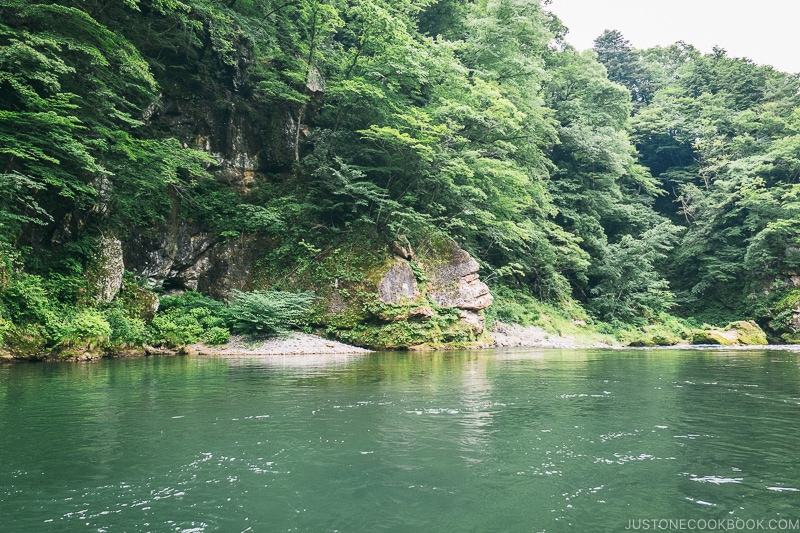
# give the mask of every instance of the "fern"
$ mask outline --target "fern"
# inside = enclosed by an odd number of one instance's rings
[[[307,312],[314,300],[314,292],[308,291],[295,293],[279,291],[255,291],[247,293],[235,290],[231,294],[231,299],[229,309],[229,322],[232,322],[232,329],[247,336],[277,335],[286,332],[290,326],[295,326],[299,324],[303,316]]]

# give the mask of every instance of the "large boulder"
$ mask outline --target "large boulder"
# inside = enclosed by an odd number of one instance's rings
[[[372,256],[373,262],[366,264],[333,264],[323,269],[351,273],[347,276],[358,281],[345,281],[335,277],[327,286],[317,287],[317,293],[323,299],[315,319],[342,339],[352,343],[378,348],[393,348],[459,346],[474,341],[483,333],[485,320],[482,310],[492,304],[492,296],[487,285],[481,281],[478,273],[479,265],[468,253],[453,242],[442,238],[424,243],[415,251],[408,239],[401,237],[389,246],[383,255],[365,251],[360,257]]]
[[[449,243],[443,258],[443,262],[433,261],[429,269],[432,286],[428,294],[436,303],[443,307],[451,307],[473,311],[478,311],[489,307],[493,299],[488,286],[480,280],[478,275],[479,265],[470,255],[470,254],[453,243]]]
[[[705,344],[729,346],[746,345],[765,345],[769,343],[763,330],[753,321],[736,321],[730,323],[723,328],[710,328],[702,330],[694,330],[692,336],[692,344],[699,345]]]

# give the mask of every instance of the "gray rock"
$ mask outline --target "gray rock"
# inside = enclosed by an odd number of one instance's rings
[[[408,319],[415,319],[424,321],[429,319],[435,316],[435,312],[431,307],[425,306],[420,306],[420,307],[412,309],[408,312]]]
[[[483,333],[485,326],[485,318],[476,312],[465,310],[459,310],[460,321],[472,329],[472,332],[477,335]]]
[[[209,268],[207,255],[215,243],[209,234],[200,230],[195,224],[173,218],[168,224],[163,226],[155,233],[133,232],[125,250],[125,260],[131,269],[143,277],[149,278],[154,286],[179,289],[197,289],[199,275]]]
[[[342,312],[347,309],[347,304],[342,296],[338,290],[332,292],[332,293],[327,302],[327,306],[326,311],[330,314],[334,314]]]
[[[480,280],[478,275],[479,265],[467,252],[456,245],[451,243],[446,263],[436,264],[429,271],[433,286],[429,292],[430,297],[441,306],[477,311],[489,307],[493,300],[488,286]]]
[[[379,298],[381,302],[389,304],[398,304],[405,300],[412,300],[419,295],[419,289],[413,272],[408,262],[401,260],[394,262],[378,284],[378,288]]]
[[[248,290],[252,287],[254,264],[260,253],[260,243],[253,236],[244,236],[221,242],[191,222],[174,219],[153,234],[133,233],[125,248],[125,261],[131,271],[151,280],[151,285],[174,291],[197,290],[216,298],[225,298],[231,289]]]
[[[306,87],[310,93],[314,94],[315,93],[321,94],[325,92],[325,81],[321,73],[316,67],[312,66],[308,72]]]
[[[796,308],[792,310],[792,317],[790,323],[794,331],[800,331],[800,308]]]
[[[219,299],[224,299],[232,289],[243,290],[251,290],[252,286],[255,264],[263,252],[262,243],[259,239],[253,236],[241,236],[226,242],[217,244],[206,253],[202,259],[202,268],[197,269],[196,278],[198,282],[198,290]]]
[[[106,235],[102,235],[99,244],[98,259],[99,263],[97,283],[96,285],[97,291],[95,297],[98,302],[103,303],[109,303],[116,297],[122,285],[125,268],[123,257],[122,242],[114,236]]]
[[[458,281],[446,287],[430,291],[429,296],[438,304],[443,307],[451,307],[476,311],[489,307],[493,301],[493,297],[490,293],[489,287],[480,280],[474,280],[469,282],[459,279]]]
[[[392,250],[393,254],[403,259],[417,261],[418,259],[407,237],[402,234],[392,245]]]
[[[444,263],[435,265],[431,268],[429,273],[433,283],[439,286],[444,286],[453,282],[457,281],[461,278],[477,273],[480,267],[478,263],[472,258],[468,252],[462,249],[453,243],[451,245]]]

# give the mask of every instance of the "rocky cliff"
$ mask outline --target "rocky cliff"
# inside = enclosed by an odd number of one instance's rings
[[[329,249],[320,261],[329,263],[314,276],[290,276],[290,288],[315,290],[320,298],[313,323],[326,328],[328,334],[362,346],[395,348],[448,343],[465,343],[475,340],[485,330],[482,311],[493,302],[488,286],[478,278],[479,263],[453,242],[441,237],[420,243],[418,254],[405,236],[388,246],[373,238],[359,250],[359,243],[351,243],[346,280],[336,277],[343,267]],[[256,233],[221,236],[192,216],[191,198],[170,190],[171,211],[157,227],[132,227],[119,236],[102,237],[99,258],[98,298],[109,302],[120,289],[123,271],[133,272],[151,287],[167,292],[198,291],[224,301],[231,289],[248,290],[273,286],[277,278],[263,272],[263,258],[276,244]],[[148,110],[144,117],[151,127],[167,130],[186,144],[204,150],[217,162],[209,169],[215,180],[244,196],[260,181],[272,179],[292,179],[291,167],[298,154],[305,126],[300,121],[309,111],[251,109],[231,86],[226,91],[232,102],[211,104],[197,96],[162,95],[162,105]],[[323,84],[315,78],[308,88],[311,96],[322,94]],[[284,267],[283,274],[297,270],[291,265]]]
[[[109,302],[121,291],[123,272],[131,272],[152,288],[175,294],[191,289],[224,301],[231,290],[249,290],[279,286],[289,290],[315,290],[319,298],[312,323],[325,329],[329,335],[363,346],[400,347],[471,342],[484,332],[483,310],[493,302],[488,286],[479,279],[477,262],[465,251],[444,236],[417,243],[417,252],[405,236],[388,246],[379,228],[372,228],[368,239],[351,236],[315,252],[313,258],[296,258],[297,264],[272,265],[271,252],[287,244],[285,231],[279,238],[266,232],[225,231],[203,219],[197,211],[191,191],[170,186],[162,222],[150,227],[132,227],[104,232],[92,274],[98,301]],[[253,58],[245,43],[236,43],[236,64],[219,70],[202,85],[188,78],[176,78],[165,84],[158,102],[144,110],[141,118],[149,129],[162,132],[208,154],[213,162],[207,169],[218,187],[243,198],[267,184],[295,183],[299,177],[297,163],[309,150],[304,144],[310,132],[306,122],[312,120],[325,95],[325,81],[316,69],[309,70],[303,104],[269,104],[255,98],[247,76]],[[350,250],[345,257],[338,252],[345,246]],[[299,234],[297,241],[310,238]]]

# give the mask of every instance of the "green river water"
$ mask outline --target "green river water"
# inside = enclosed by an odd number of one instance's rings
[[[362,356],[182,357],[109,360],[91,363],[3,365],[0,374],[0,532],[92,531],[99,532],[270,532],[274,531],[349,532],[523,532],[665,530],[728,530],[736,525],[800,531],[800,354],[778,350],[521,350],[437,353],[379,353]]]

